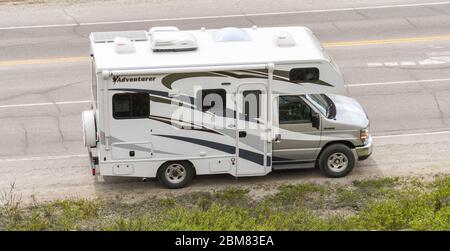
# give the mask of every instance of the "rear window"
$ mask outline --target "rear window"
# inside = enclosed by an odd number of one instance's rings
[[[128,119],[147,118],[150,114],[150,104],[149,95],[145,93],[121,93],[113,95],[113,117],[116,119]]]

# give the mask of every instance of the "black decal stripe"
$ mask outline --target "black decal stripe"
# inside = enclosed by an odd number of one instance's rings
[[[334,87],[334,86],[324,81],[320,80],[317,81],[313,83],[326,86],[333,87]]]
[[[264,165],[264,155],[244,149],[239,148],[239,157],[247,160],[258,164],[260,165]]]
[[[235,72],[220,71],[214,72],[183,73],[178,73],[170,74],[164,77],[161,81],[164,86],[169,89],[172,89],[172,85],[175,81],[187,78],[204,77],[221,77],[225,76],[232,77],[237,79],[254,78],[262,79],[266,79],[268,74],[266,70],[244,70],[236,72],[242,72],[245,74],[239,74]],[[332,85],[322,80],[319,80],[315,82],[295,82],[289,80],[289,71],[279,70],[274,70],[273,75],[273,79],[275,80],[302,85],[302,83],[309,83],[332,87]],[[148,90],[140,90],[150,93],[164,97],[169,97],[167,92]],[[137,91],[134,89],[109,89],[112,90]],[[193,105],[194,102],[194,97],[188,97]]]
[[[255,70],[243,70],[242,72],[250,73],[259,75],[260,76],[267,76],[267,70],[261,70],[263,71]]]
[[[181,79],[197,77],[215,77],[220,76],[215,73],[211,72],[194,72],[192,73],[176,73],[170,74],[164,77],[163,77],[161,81],[164,86],[169,89],[172,89],[172,84],[176,81]]]
[[[298,84],[305,83],[309,83],[321,85],[325,86],[334,87],[333,85],[322,80],[319,80],[315,82],[298,82],[290,81],[289,78],[289,71],[279,70],[274,70],[274,80],[278,80],[293,83]],[[267,71],[265,70],[252,70],[250,71],[245,71],[248,72],[254,72],[252,71],[258,72],[262,75],[265,75],[267,78]]]
[[[233,146],[223,144],[215,142],[199,139],[187,137],[171,135],[154,135],[156,136],[160,136],[188,142],[191,143],[204,146],[231,154],[235,154],[235,147]],[[259,153],[254,152],[244,149],[239,149],[239,157],[258,164],[260,165],[264,165],[264,155]],[[270,165],[270,161],[271,161],[270,157],[268,157],[268,165]]]
[[[266,78],[261,76],[255,75],[243,74],[239,74],[231,72],[219,71],[221,72],[217,72],[217,73],[232,77],[237,79],[252,78],[258,78],[262,79]]]
[[[184,106],[190,107],[191,108],[196,109],[196,106],[186,102],[173,98],[169,98],[158,96],[154,96],[156,95],[148,94],[150,95],[150,99],[152,102],[159,103],[167,104],[171,105],[173,101],[174,102],[179,104],[177,105],[181,104]]]
[[[107,90],[116,91],[124,91],[142,93],[147,93],[151,95],[163,97],[171,99],[170,98],[168,92],[152,90],[145,89],[127,88],[112,88],[114,89],[109,89]],[[192,105],[194,102],[194,98],[189,96],[181,95],[180,96],[181,98],[189,100],[189,101]]]
[[[178,129],[192,130],[206,132],[212,133],[220,135],[224,135],[222,133],[206,127],[201,125],[198,125],[194,123],[190,122],[181,121],[182,123],[186,123],[190,124],[190,128],[186,128],[176,121],[172,120],[171,118],[153,115],[152,115],[148,118],[167,124],[172,125],[176,124]],[[199,128],[195,128],[195,126],[197,127],[201,127]]]
[[[294,83],[296,82],[289,81],[288,73],[286,71],[276,70],[275,69],[273,76],[274,74],[274,80],[278,80],[288,82]],[[246,71],[242,71],[244,72],[256,74],[263,77],[263,78],[267,78],[268,76],[267,70],[260,70],[262,71],[254,70],[250,70]]]
[[[154,136],[157,136],[169,138],[187,142],[194,144],[205,146],[210,148],[222,151],[230,154],[234,154],[235,152],[235,147],[233,146],[228,145],[215,142],[201,139],[187,137],[171,135],[163,135],[157,134]]]
[[[205,132],[221,135],[224,135],[220,133],[213,130],[212,130],[205,128],[190,128],[187,130],[191,130]]]
[[[229,72],[219,72],[222,74],[230,76],[234,78],[241,79],[250,78],[267,79],[268,76],[267,73],[261,73],[261,74],[245,71],[241,71],[253,74],[255,75],[244,74],[240,74]],[[296,82],[289,81],[289,79],[284,77],[278,76],[274,74],[274,80],[277,80],[287,82],[294,83]]]
[[[156,103],[171,104],[171,100],[164,98],[163,98],[159,96],[150,95],[150,99],[151,101]]]
[[[170,125],[172,125],[171,121],[165,120],[167,119],[162,119],[155,116],[150,116],[149,119],[155,120],[160,122],[163,123]]]
[[[111,89],[108,90],[112,91],[123,91],[134,92],[145,93],[152,94],[152,95],[164,97],[169,98],[168,92],[153,90],[144,89],[128,88],[115,88]]]

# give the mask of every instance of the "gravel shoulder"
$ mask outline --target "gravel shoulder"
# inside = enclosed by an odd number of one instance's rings
[[[132,201],[149,195],[161,197],[175,195],[180,195],[192,192],[217,191],[232,187],[236,187],[250,190],[253,196],[260,197],[273,192],[280,185],[310,182],[321,184],[332,184],[343,185],[350,184],[356,180],[391,177],[414,177],[427,182],[437,176],[450,174],[450,145],[444,137],[440,136],[440,140],[436,139],[434,143],[422,143],[416,141],[420,140],[424,141],[431,140],[428,136],[425,140],[415,136],[416,143],[410,143],[411,139],[397,140],[398,144],[393,144],[387,140],[376,140],[374,154],[368,160],[358,163],[354,170],[346,177],[338,179],[325,178],[318,169],[302,170],[278,171],[263,177],[256,177],[236,178],[229,175],[212,175],[196,177],[192,185],[186,188],[175,190],[169,190],[161,187],[155,179],[149,179],[144,182],[139,178],[91,176],[86,158],[76,158],[72,160],[58,160],[36,161],[33,165],[29,162],[21,162],[1,163],[3,172],[0,176],[0,191],[8,191],[11,184],[14,183],[16,193],[20,194],[24,203],[35,201],[49,201],[57,199],[74,198],[119,198]]]

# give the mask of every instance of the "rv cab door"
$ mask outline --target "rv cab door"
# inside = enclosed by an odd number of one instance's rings
[[[267,138],[266,128],[267,124],[267,91],[265,83],[240,83],[237,88],[236,95],[236,134],[238,153],[237,171],[236,172],[237,176],[263,175],[271,171],[271,143]]]

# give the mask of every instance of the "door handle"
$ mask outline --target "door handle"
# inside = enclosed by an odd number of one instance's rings
[[[275,143],[280,143],[281,141],[281,134],[275,134],[275,140],[274,138]]]
[[[245,131],[239,131],[239,137],[242,138],[247,136],[247,132]]]

